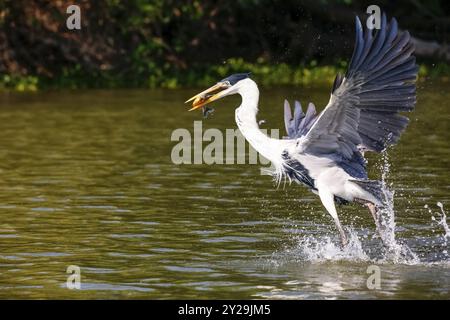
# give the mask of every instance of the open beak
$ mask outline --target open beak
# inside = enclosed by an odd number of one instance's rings
[[[226,95],[226,90],[224,90],[230,87],[226,83],[220,82],[213,86],[194,96],[189,99],[184,103],[187,103],[193,100],[192,108],[188,111],[192,111],[221,98]]]

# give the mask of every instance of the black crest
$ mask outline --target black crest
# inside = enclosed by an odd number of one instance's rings
[[[229,82],[231,86],[232,85],[233,85],[240,81],[244,79],[249,78],[249,77],[251,73],[250,72],[248,73],[239,73],[231,75],[221,80],[220,82]]]

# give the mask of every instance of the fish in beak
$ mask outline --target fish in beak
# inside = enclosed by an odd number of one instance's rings
[[[211,87],[192,97],[184,103],[187,103],[193,100],[192,107],[189,111],[195,110],[223,97],[227,95],[228,93],[227,89],[231,87],[229,83],[225,82],[219,82]]]

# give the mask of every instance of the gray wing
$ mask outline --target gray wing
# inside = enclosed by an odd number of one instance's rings
[[[315,107],[313,103],[309,103],[308,108],[305,115],[302,109],[301,105],[299,101],[295,101],[294,116],[292,116],[291,110],[289,102],[286,99],[284,102],[284,118],[286,131],[288,136],[284,138],[291,139],[295,139],[300,137],[306,134],[312,126],[316,119],[317,119]]]
[[[415,82],[418,70],[413,53],[414,49],[408,32],[400,32],[394,17],[388,25],[384,13],[380,28],[373,37],[372,30],[366,29],[364,37],[360,20],[356,17],[356,42],[352,58],[345,77],[338,75],[334,83],[329,103],[319,116],[306,135],[299,140],[299,151],[322,156],[326,155],[350,166],[362,176],[363,163],[360,149],[382,152],[388,145],[396,143],[408,122],[408,118],[398,113],[402,111],[411,111],[414,107],[416,100],[415,93],[416,89]]]

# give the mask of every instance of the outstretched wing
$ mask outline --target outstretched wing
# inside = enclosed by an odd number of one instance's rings
[[[295,139],[300,137],[306,134],[309,130],[317,118],[316,113],[315,107],[313,103],[309,103],[308,108],[305,115],[302,109],[301,105],[299,101],[295,101],[294,116],[292,116],[291,110],[289,102],[286,99],[284,102],[284,118],[286,131],[288,135],[286,138],[289,139]]]
[[[408,119],[398,113],[402,111],[411,111],[414,107],[416,100],[415,93],[416,89],[415,82],[418,70],[413,53],[414,49],[408,32],[400,32],[394,18],[387,24],[385,15],[383,14],[380,28],[373,37],[373,30],[367,29],[364,36],[360,20],[356,17],[356,42],[352,58],[345,77],[338,75],[333,86],[331,97],[328,104],[319,116],[305,136],[301,137],[298,142],[298,151],[321,156],[328,156],[351,166],[360,167],[362,163],[360,149],[380,152],[397,141],[408,123]]]

